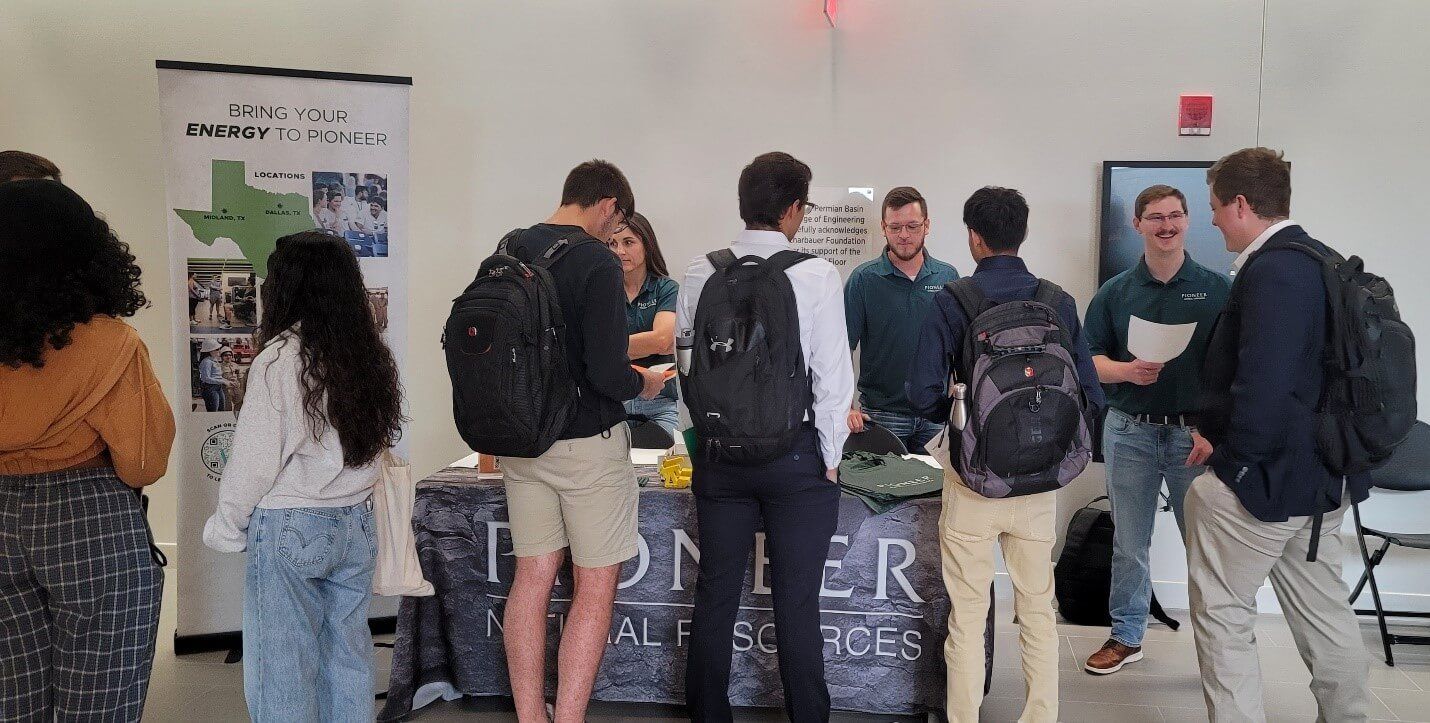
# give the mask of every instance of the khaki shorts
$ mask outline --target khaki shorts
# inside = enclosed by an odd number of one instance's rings
[[[580,439],[560,440],[537,459],[505,457],[501,459],[514,552],[517,557],[539,556],[569,547],[573,564],[589,568],[613,565],[634,557],[638,551],[638,487],[630,459],[630,431],[623,421],[604,433]]]

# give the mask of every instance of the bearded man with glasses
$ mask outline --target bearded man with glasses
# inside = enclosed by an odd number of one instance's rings
[[[852,433],[862,432],[870,420],[894,433],[911,453],[922,454],[926,445],[944,426],[915,415],[909,403],[904,386],[918,339],[919,330],[934,295],[948,282],[959,278],[956,268],[929,255],[924,245],[931,226],[925,198],[912,186],[892,188],[884,198],[881,214],[886,247],[879,257],[856,268],[845,285],[845,313],[851,351],[858,347],[860,356],[859,394],[848,414],[848,425]]]
[[[1152,598],[1149,553],[1159,497],[1164,482],[1178,528],[1185,535],[1183,501],[1192,482],[1204,469],[1213,447],[1198,433],[1192,412],[1198,408],[1202,367],[1213,323],[1228,300],[1230,279],[1199,264],[1184,250],[1189,218],[1184,193],[1167,185],[1154,185],[1142,191],[1135,200],[1133,224],[1145,240],[1144,255],[1137,265],[1104,283],[1089,306],[1084,326],[1095,366],[1109,401],[1102,446],[1115,529],[1109,608],[1112,624],[1110,639],[1086,661],[1085,671],[1106,676],[1144,657],[1141,648]],[[1132,316],[1160,324],[1197,324],[1187,350],[1163,364],[1136,358],[1128,349],[1129,324]]]

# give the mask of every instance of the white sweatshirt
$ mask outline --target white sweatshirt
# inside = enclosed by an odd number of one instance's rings
[[[274,509],[309,507],[343,507],[357,504],[368,498],[379,473],[379,461],[362,468],[345,468],[338,432],[325,426],[319,439],[314,439],[311,423],[303,407],[298,336],[288,331],[267,345],[255,359],[248,375],[247,388],[229,458],[223,471],[217,508],[204,527],[204,543],[215,550],[238,553],[246,548],[248,522],[255,507]]]

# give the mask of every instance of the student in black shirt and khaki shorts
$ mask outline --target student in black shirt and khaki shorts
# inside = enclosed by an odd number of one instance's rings
[[[554,580],[569,547],[574,569],[573,603],[562,636],[555,717],[559,720],[583,720],[606,643],[621,563],[637,554],[638,545],[638,488],[629,458],[630,441],[622,401],[637,397],[653,399],[665,385],[660,372],[637,372],[629,365],[622,270],[618,259],[597,239],[608,239],[634,212],[633,194],[624,175],[609,162],[591,161],[577,166],[567,177],[560,206],[549,220],[521,232],[508,246],[509,254],[528,262],[564,238],[569,248],[551,267],[563,316],[569,371],[579,390],[575,417],[551,448],[534,459],[506,457],[502,460],[517,570],[503,616],[504,640],[513,696],[520,721],[547,721],[544,689],[547,612]]]

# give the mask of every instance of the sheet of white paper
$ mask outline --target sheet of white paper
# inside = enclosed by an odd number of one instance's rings
[[[668,451],[664,449],[650,449],[632,448],[630,451],[631,463],[637,465],[651,465],[658,464],[660,457]]]
[[[1151,322],[1136,316],[1131,316],[1129,321],[1128,342],[1128,350],[1135,358],[1152,363],[1165,363],[1177,357],[1186,349],[1196,328],[1196,322],[1170,325]]]
[[[662,363],[650,366],[648,369],[655,372],[664,372],[669,370],[675,366],[671,363]]]
[[[451,464],[450,467],[477,468],[479,461],[479,453],[472,453],[472,454],[456,461]]]

